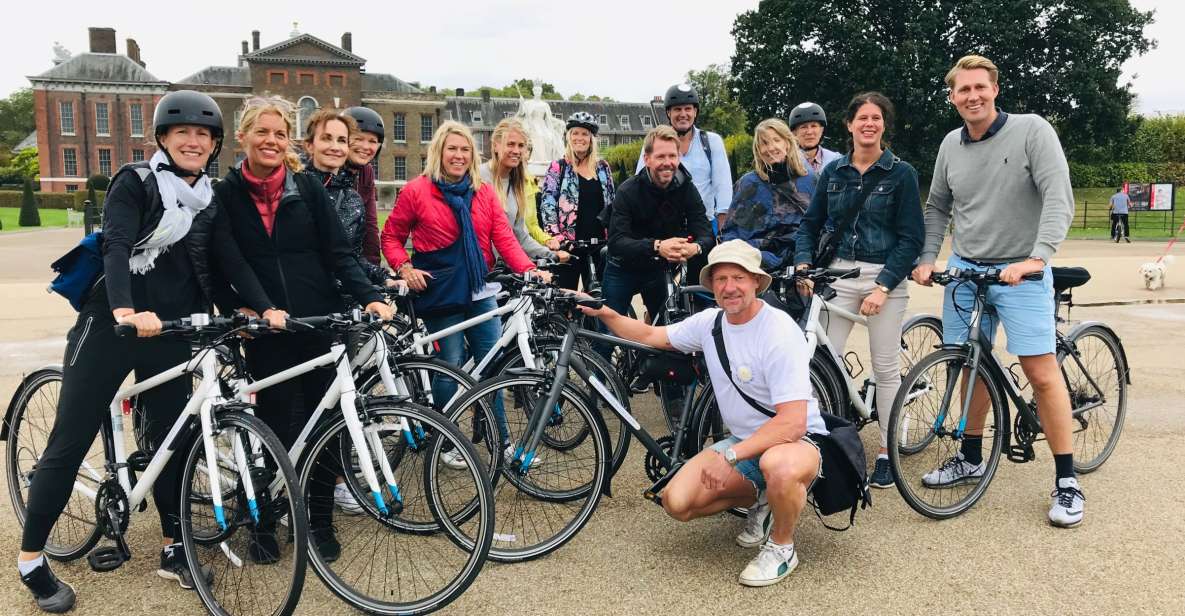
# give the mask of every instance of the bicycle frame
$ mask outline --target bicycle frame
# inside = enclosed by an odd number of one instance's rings
[[[867,318],[839,307],[816,295],[812,295],[812,300],[809,307],[807,325],[804,331],[808,346],[808,356],[813,356],[820,343],[825,348],[841,374],[853,408],[866,420],[871,419],[873,402],[875,398],[875,387],[868,387],[863,398],[853,380],[846,369],[842,357],[837,354],[820,321],[820,316],[825,306],[830,317],[838,317],[867,327],[868,322]]]

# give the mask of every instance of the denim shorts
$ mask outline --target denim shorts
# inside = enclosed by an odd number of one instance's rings
[[[1026,280],[1015,286],[995,285],[988,287],[986,297],[987,303],[994,308],[994,313],[985,312],[980,323],[981,339],[994,344],[998,324],[1002,321],[1007,338],[1007,351],[1019,357],[1044,355],[1055,351],[1056,338],[1055,319],[1055,303],[1051,268],[1047,265],[1044,269],[1044,279],[1036,281]],[[947,285],[944,292],[943,325],[943,343],[948,344],[961,344],[967,340],[975,290],[973,283]],[[955,254],[947,262],[947,268],[981,271],[1006,268],[1008,263],[991,265],[973,264]]]
[[[756,458],[739,460],[734,468],[746,479],[751,483],[758,492],[765,490],[766,486],[765,480],[759,464],[760,456]],[[740,443],[742,439],[732,436],[711,444],[711,450],[722,453],[727,449]],[[818,445],[808,437],[804,436],[801,440],[813,446],[820,454],[820,461],[822,455]],[[808,494],[822,473],[822,466],[820,462],[818,473],[807,490]]]

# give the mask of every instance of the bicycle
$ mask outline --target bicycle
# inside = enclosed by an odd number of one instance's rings
[[[265,378],[253,381],[240,377],[229,386],[237,400],[251,400],[259,391],[323,367],[332,367],[335,375],[287,454],[295,463],[315,536],[318,523],[332,516],[336,478],[340,475],[361,511],[361,515],[333,514],[333,530],[341,545],[342,557],[322,555],[316,548],[308,550],[314,571],[334,594],[358,609],[377,614],[420,614],[441,608],[462,594],[475,580],[485,562],[493,535],[494,503],[491,487],[477,453],[460,431],[441,414],[397,396],[358,395],[354,372],[347,358],[346,344],[352,332],[364,331],[368,338],[354,358],[358,365],[375,364],[375,376],[391,393],[398,390],[388,362],[387,338],[380,330],[381,323],[355,309],[352,313],[288,319],[288,328],[328,332],[333,338],[328,352]],[[461,469],[441,468],[440,455],[447,449],[466,463]]]
[[[270,613],[292,614],[303,588],[308,527],[302,497],[291,462],[271,429],[251,414],[251,405],[226,401],[218,375],[220,358],[226,358],[238,332],[261,327],[258,322],[198,315],[162,323],[162,334],[184,337],[197,345],[192,359],[117,392],[90,453],[78,471],[73,493],[62,515],[67,527],[56,528],[44,551],[53,559],[69,562],[86,554],[90,567],[97,572],[113,571],[132,557],[125,537],[133,510],[146,511],[146,497],[167,461],[177,452],[184,456],[180,502],[181,539],[190,571],[210,573],[192,576],[199,598],[210,614]],[[32,373],[14,397],[7,423],[8,486],[18,521],[22,526],[26,517],[25,499],[44,445],[46,412],[56,408],[56,394],[62,373],[51,368]],[[162,443],[153,452],[126,453],[122,416],[131,411],[130,398],[167,382],[200,373],[201,381]],[[258,535],[284,518],[292,534],[268,547],[259,544]],[[116,325],[117,335],[134,335],[134,326]],[[103,536],[116,544],[91,551]]]
[[[889,456],[894,479],[903,498],[916,512],[934,519],[946,519],[965,512],[981,498],[993,478],[1002,455],[1019,464],[1035,459],[1033,443],[1039,440],[1042,430],[1034,399],[1026,401],[1014,365],[1005,369],[978,328],[986,310],[987,288],[1000,283],[998,270],[970,271],[954,268],[932,275],[936,284],[974,284],[974,304],[968,320],[969,339],[961,345],[945,345],[918,362],[903,380],[889,418]],[[1068,333],[1056,332],[1056,358],[1068,391],[1072,410],[1075,470],[1081,474],[1097,470],[1113,452],[1121,432],[1131,378],[1125,351],[1117,334],[1105,323],[1087,320],[1072,328]],[[966,437],[982,438],[984,455],[982,475],[949,485],[926,485],[922,477],[956,456]],[[1084,268],[1051,268],[1058,307],[1054,319],[1061,325],[1060,306],[1072,307],[1071,289],[1086,283],[1090,276]],[[971,409],[973,399],[991,407],[982,411],[985,423],[980,427],[974,418],[981,409]],[[1009,417],[1009,403],[1015,410],[1015,418]],[[1025,278],[1041,279],[1042,271]]]

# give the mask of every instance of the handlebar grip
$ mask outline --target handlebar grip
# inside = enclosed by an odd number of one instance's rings
[[[595,310],[601,309],[604,305],[603,300],[594,298],[580,298],[575,301],[578,306],[584,307]]]
[[[137,333],[137,329],[134,325],[117,323],[114,327],[115,335],[119,337],[135,337]]]
[[[1035,281],[1043,280],[1044,276],[1044,271],[1038,271],[1026,275],[1022,277],[1024,280],[1028,280]]]

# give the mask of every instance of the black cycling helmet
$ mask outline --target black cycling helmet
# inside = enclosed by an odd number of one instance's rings
[[[825,112],[820,105],[808,101],[800,104],[793,108],[789,117],[789,126],[792,130],[799,125],[808,122],[819,122],[825,129],[827,126],[827,120]]]
[[[695,106],[698,110],[700,102],[697,92],[693,86],[686,83],[672,85],[667,91],[664,97],[664,109],[669,109],[674,106],[689,104]]]
[[[381,145],[385,138],[385,127],[381,115],[372,109],[360,106],[354,106],[344,110],[343,114],[348,115],[354,119],[358,126],[359,130],[371,133],[377,136]]]
[[[178,90],[170,93],[161,98],[155,108],[153,121],[155,138],[158,146],[172,164],[171,156],[161,145],[159,137],[170,127],[181,125],[195,125],[209,128],[215,141],[215,145],[207,164],[217,159],[222,146],[224,133],[222,113],[216,102],[208,95],[192,90]],[[199,175],[176,167],[171,164],[166,166],[177,176],[190,176]]]
[[[586,129],[596,136],[599,129],[599,125],[593,115],[584,111],[577,111],[569,116],[566,123],[566,131],[574,127],[580,127]]]

